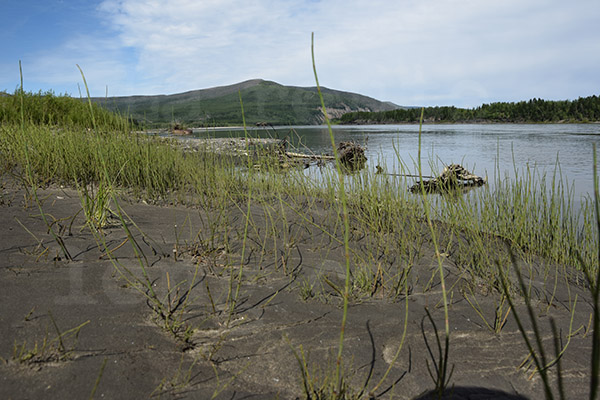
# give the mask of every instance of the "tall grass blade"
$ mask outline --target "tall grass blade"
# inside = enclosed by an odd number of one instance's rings
[[[424,184],[422,170],[421,152],[422,146],[422,128],[424,109],[422,107],[420,117],[418,141],[418,168],[423,206],[427,222],[431,235],[435,251],[443,298],[444,314],[445,338],[445,344],[443,354],[440,347],[440,355],[439,366],[436,365],[437,369],[436,390],[440,399],[442,397],[453,371],[453,367],[449,374],[448,369],[450,338],[449,315],[447,292],[444,276],[443,263],[434,226],[432,220],[430,206]],[[436,333],[436,338],[438,341],[438,346],[441,346],[439,342],[439,338]],[[433,321],[426,308],[426,310],[433,324]]]
[[[348,308],[350,281],[350,265],[349,232],[350,233],[346,194],[344,183],[344,178],[336,146],[333,132],[326,108],[318,79],[315,60],[314,49],[314,31],[311,35],[311,51],[313,71],[324,117],[327,124],[333,152],[335,158],[337,174],[339,179],[339,186],[338,191],[342,209],[342,215],[344,227],[344,248],[345,268],[345,282],[343,300],[343,313],[340,331],[340,335],[336,365],[336,369],[337,395],[341,394],[343,389],[343,378],[341,375],[343,347]]]

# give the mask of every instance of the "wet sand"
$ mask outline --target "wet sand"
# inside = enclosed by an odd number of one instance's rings
[[[55,188],[39,190],[44,212],[61,236],[72,259],[67,261],[27,193],[12,180],[4,178],[0,202],[0,399],[42,398],[46,399],[89,398],[94,389],[96,399],[160,398],[281,399],[305,398],[301,370],[294,354],[303,349],[311,376],[318,382],[334,372],[342,318],[342,301],[337,291],[345,280],[343,247],[326,232],[292,212],[286,213],[287,232],[276,230],[264,233],[270,217],[259,205],[251,207],[252,223],[244,247],[245,206],[227,205],[225,218],[219,219],[213,210],[172,205],[160,206],[124,199],[119,202],[136,226],[128,224],[147,261],[146,273],[156,296],[190,332],[169,333],[147,287],[135,288],[125,269],[144,282],[144,274],[130,241],[117,220],[103,230],[108,248],[114,249],[112,262],[85,224],[76,190]],[[439,360],[434,330],[425,310],[429,310],[441,337],[445,327],[437,262],[431,241],[426,238],[410,274],[408,292],[401,290],[395,298],[375,287],[371,296],[351,298],[344,342],[344,373],[349,393],[366,396],[377,384],[391,364],[389,375],[373,393],[377,398],[430,399],[434,383],[427,369]],[[466,399],[537,399],[545,397],[541,380],[531,366],[520,366],[529,355],[511,312],[499,334],[491,331],[464,297],[470,287],[475,289],[470,301],[477,300],[482,315],[492,322],[501,295],[473,283],[455,264],[452,253],[442,260],[449,292],[450,347],[448,360],[453,371],[445,398]],[[549,321],[553,317],[566,344],[573,298],[579,295],[572,325],[575,332],[561,361],[567,398],[586,398],[589,388],[591,332],[587,331],[591,313],[590,296],[578,284],[553,279],[552,266],[545,279],[541,262],[539,274],[531,276],[535,314],[552,360],[553,344]],[[342,238],[335,226],[336,210],[295,199],[295,206]],[[394,360],[403,332],[408,301],[407,334],[398,358]],[[352,236],[351,247],[358,249],[369,241],[359,234]],[[236,304],[229,302],[241,272],[243,277]],[[37,354],[19,362],[37,344]],[[528,320],[521,300],[518,309],[524,320]],[[83,324],[76,337],[67,331]],[[40,351],[46,337],[47,349]]]

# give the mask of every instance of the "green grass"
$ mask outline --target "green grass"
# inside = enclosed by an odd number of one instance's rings
[[[251,201],[264,207],[275,199],[286,199],[292,209],[295,198],[317,199],[325,203],[336,204],[338,180],[335,173],[326,173],[320,185],[311,181],[295,169],[279,173],[277,161],[262,163],[261,173],[247,173],[248,169],[234,160],[206,151],[186,154],[171,141],[131,132],[131,125],[123,124],[117,129],[112,125],[99,122],[95,133],[84,126],[57,126],[33,122],[26,117],[22,129],[15,119],[19,113],[13,113],[13,120],[0,125],[0,152],[4,169],[24,170],[26,166],[31,173],[32,184],[45,185],[51,182],[89,189],[89,200],[95,189],[96,200],[102,202],[104,176],[110,177],[110,185],[119,191],[154,202],[177,202],[211,207],[222,203]],[[498,286],[499,279],[495,265],[495,256],[502,253],[503,243],[507,243],[522,256],[532,261],[538,256],[564,266],[578,268],[580,258],[590,266],[598,250],[593,214],[592,202],[585,204],[580,214],[574,214],[572,193],[554,177],[549,179],[536,171],[525,170],[513,180],[496,179],[493,190],[481,188],[472,196],[458,196],[449,201],[432,196],[432,219],[436,221],[435,226],[443,232],[440,248],[452,250],[458,264],[473,277],[484,277],[490,284]],[[375,259],[374,253],[400,253],[403,265],[408,268],[417,255],[423,227],[424,205],[420,197],[395,189],[404,185],[400,178],[378,176],[365,169],[352,177],[352,185],[348,186],[348,214],[354,229],[367,233],[374,254],[353,254],[364,262]],[[38,104],[36,96],[24,96],[25,110]],[[105,219],[100,205],[97,218]],[[89,213],[93,213],[94,203],[89,202]],[[490,243],[497,246],[490,253]],[[275,207],[270,213],[279,213]],[[300,216],[306,211],[298,210]]]
[[[36,341],[32,344],[28,344],[25,340],[18,342],[16,339],[13,346],[13,353],[10,360],[4,360],[7,362],[11,361],[20,364],[28,364],[65,361],[72,359],[78,340],[81,329],[89,323],[89,320],[76,327],[61,332],[54,319],[51,312],[48,313],[57,335],[52,339],[47,327],[46,333],[41,341]]]
[[[87,110],[88,105],[81,101],[66,95],[56,95],[52,91],[33,93],[22,93],[25,107],[21,110],[21,93],[18,89],[13,95],[0,96],[0,124],[10,124],[21,120],[21,111],[23,111],[23,116],[26,123],[65,128],[89,128],[93,126],[90,114]],[[113,129],[120,129],[128,125],[127,118],[103,109],[97,105],[93,105],[94,116],[102,126]]]

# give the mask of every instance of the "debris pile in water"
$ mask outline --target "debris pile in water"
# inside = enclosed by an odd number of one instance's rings
[[[171,134],[177,136],[190,135],[193,133],[192,129],[188,128],[184,128],[183,126],[179,124],[175,124],[172,128],[171,130]]]
[[[421,191],[421,184],[422,184],[426,193],[446,193],[453,190],[482,186],[486,183],[485,179],[471,173],[462,166],[458,164],[449,164],[438,177],[428,180],[419,181],[409,188],[409,191],[413,193],[417,193]]]
[[[352,172],[357,171],[364,168],[367,159],[363,147],[356,143],[352,141],[348,142],[340,142],[338,149],[338,155],[340,163],[348,170]]]

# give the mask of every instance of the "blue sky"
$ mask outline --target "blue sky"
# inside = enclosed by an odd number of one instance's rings
[[[146,94],[166,94],[230,84],[249,79],[260,78],[297,86],[314,86],[310,52],[310,34],[315,31],[315,52],[321,86],[356,92],[403,105],[451,105],[471,107],[490,102],[527,100],[534,97],[557,100],[600,94],[600,1],[594,0],[303,0],[0,0],[0,90],[13,91],[19,84],[18,61],[22,60],[25,89],[31,91],[46,90],[78,96],[82,81],[76,63],[84,70],[92,96],[112,96]]]

